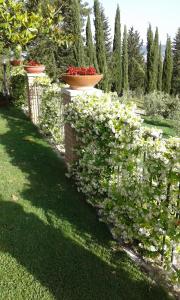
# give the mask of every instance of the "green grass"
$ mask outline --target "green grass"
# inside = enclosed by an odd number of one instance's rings
[[[174,120],[169,120],[163,119],[159,117],[143,116],[144,121],[144,125],[148,127],[155,127],[162,130],[164,138],[165,137],[175,136],[179,135],[175,129],[174,126]]]
[[[165,300],[169,298],[163,289],[151,283],[149,279],[137,268],[123,252],[114,253],[111,246],[112,240],[106,226],[98,221],[95,210],[86,203],[84,197],[78,193],[70,180],[65,177],[65,169],[63,161],[59,159],[49,146],[41,137],[34,126],[28,121],[24,115],[13,109],[5,110],[0,109],[0,116],[0,300],[7,300],[41,300],[45,299],[76,300],[151,300]]]

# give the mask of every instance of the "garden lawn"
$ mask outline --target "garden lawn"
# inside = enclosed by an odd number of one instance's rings
[[[166,138],[175,136],[179,136],[179,131],[178,133],[174,126],[175,121],[173,120],[167,119],[163,119],[158,117],[152,116],[143,116],[144,121],[143,125],[148,127],[153,128],[151,127],[161,129],[163,133],[163,136]]]
[[[113,245],[111,237],[106,226],[98,221],[95,210],[86,203],[82,195],[78,193],[70,180],[65,175],[66,170],[63,161],[58,158],[49,145],[45,142],[36,129],[24,115],[14,109],[6,110],[1,108],[0,113],[0,300],[37,300],[51,299],[70,300],[143,300],[163,300],[170,299],[163,289],[151,283],[149,279],[137,268],[123,252],[113,252]]]

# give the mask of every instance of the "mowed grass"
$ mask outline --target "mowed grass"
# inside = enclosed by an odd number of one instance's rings
[[[64,176],[66,171],[63,161],[58,158],[49,145],[45,142],[36,129],[24,115],[14,109],[6,110],[1,108],[0,113],[0,300],[48,300],[52,299],[67,300],[156,300],[163,300],[170,299],[165,291],[151,282],[131,261],[123,252],[113,252],[111,237],[105,225],[99,222],[95,210],[86,203],[84,197],[77,192],[72,182]]]
[[[143,125],[144,126],[151,128],[156,128],[162,130],[163,136],[164,138],[180,136],[180,131],[177,125],[177,124],[179,121],[180,120],[168,119],[164,119],[163,117],[159,116],[153,116],[141,115],[142,119],[144,120]],[[133,101],[136,105],[138,109],[144,111],[145,113],[144,101],[142,97],[138,98],[133,98]]]
[[[144,121],[143,125],[148,127],[153,128],[151,127],[156,128],[162,130],[163,134],[163,135],[165,138],[179,136],[179,131],[178,133],[174,126],[175,125],[175,121],[174,120],[164,119],[158,117],[150,116],[143,116]]]

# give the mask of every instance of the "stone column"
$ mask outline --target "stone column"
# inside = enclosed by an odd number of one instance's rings
[[[75,154],[74,150],[77,144],[76,134],[74,128],[71,127],[71,124],[66,123],[65,126],[64,131],[65,155],[65,161],[67,166],[70,166],[77,158],[76,154]],[[62,88],[61,93],[62,93],[64,105],[68,105],[72,100],[75,97],[84,95],[85,98],[86,96],[87,95],[95,95],[100,97],[101,96],[103,92],[101,90],[93,88],[85,90],[73,90],[69,88]]]
[[[47,76],[45,73],[27,73],[28,91],[28,102],[29,116],[31,120],[35,125],[39,123],[40,107],[40,102],[42,91],[41,87],[39,86],[35,83],[37,78],[39,78]]]

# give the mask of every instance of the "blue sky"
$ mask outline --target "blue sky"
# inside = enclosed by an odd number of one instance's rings
[[[146,34],[148,25],[150,22],[154,31],[156,26],[159,28],[159,34],[162,44],[165,44],[166,40],[167,34],[173,39],[177,31],[177,28],[180,27],[180,0],[100,0],[105,10],[105,15],[109,18],[109,22],[113,33],[114,25],[114,18],[116,10],[117,4],[119,4],[121,12],[121,21],[122,27],[125,23],[128,28],[132,26],[139,31],[144,43],[146,43]],[[87,0],[92,7],[94,0]]]

